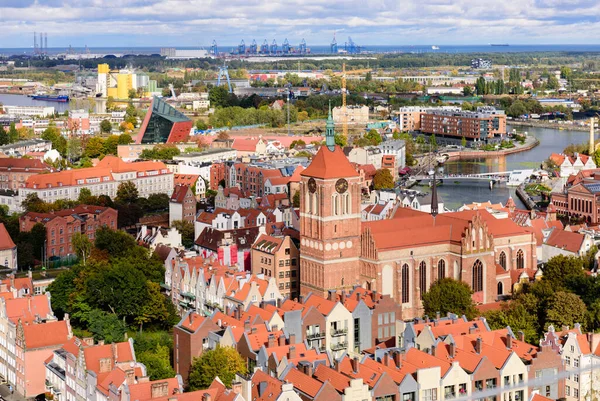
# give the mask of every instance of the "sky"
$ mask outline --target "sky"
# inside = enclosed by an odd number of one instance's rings
[[[286,37],[292,45],[297,45],[303,37],[309,45],[328,45],[335,34],[339,43],[343,43],[349,35],[359,45],[423,45],[508,43],[513,44],[588,44],[600,42],[600,2],[596,0],[226,0],[0,0],[0,48],[33,47],[33,31],[48,33],[48,47],[72,47],[209,46],[215,39],[221,47],[236,46],[243,38],[247,45],[255,38],[259,46],[265,39],[270,43],[275,39],[280,46]]]

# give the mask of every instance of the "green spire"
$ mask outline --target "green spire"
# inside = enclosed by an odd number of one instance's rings
[[[331,100],[329,103],[329,112],[327,121],[326,126],[326,145],[331,152],[335,149],[335,141],[334,122],[332,117],[331,106]]]

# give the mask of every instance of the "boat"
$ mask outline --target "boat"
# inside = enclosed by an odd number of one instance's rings
[[[66,103],[69,102],[69,96],[65,95],[43,95],[39,94],[41,95],[36,95],[32,96],[32,99],[35,100],[50,101]]]
[[[431,45],[432,50],[439,50],[440,49],[439,46],[437,46],[433,45],[432,47]]]
[[[508,44],[490,44],[490,46],[498,47],[499,46],[503,46],[505,47],[510,45]]]

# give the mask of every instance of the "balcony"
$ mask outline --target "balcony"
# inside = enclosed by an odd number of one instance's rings
[[[345,342],[342,342],[331,344],[330,349],[333,351],[335,351],[347,349],[347,342],[343,341]]]
[[[182,292],[181,295],[182,296],[186,298],[191,298],[189,299],[195,300],[196,298],[197,297],[193,294],[188,292]]]
[[[170,290],[171,288],[171,286],[170,285],[165,283],[162,283],[160,284],[161,288],[162,288],[166,290]]]
[[[323,332],[320,332],[316,333],[310,333],[306,335],[307,340],[311,340],[325,338],[325,333]]]
[[[346,329],[331,329],[331,336],[336,337],[334,336],[339,336],[346,335],[348,330]]]
[[[46,378],[45,383],[46,388],[51,389],[54,387],[54,384],[50,381],[47,379]]]

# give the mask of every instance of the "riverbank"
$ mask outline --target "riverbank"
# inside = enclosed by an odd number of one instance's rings
[[[529,151],[539,145],[539,140],[533,136],[527,138],[527,143],[523,145],[518,145],[513,148],[495,151],[472,150],[470,151],[462,151],[447,153],[448,157],[448,161],[458,161],[500,158],[509,155],[517,153]]]
[[[516,126],[531,127],[553,129],[557,130],[561,130],[582,131],[587,132],[589,131],[589,127],[577,125],[578,124],[564,123],[560,124],[556,122],[533,120],[510,120],[509,125]]]

